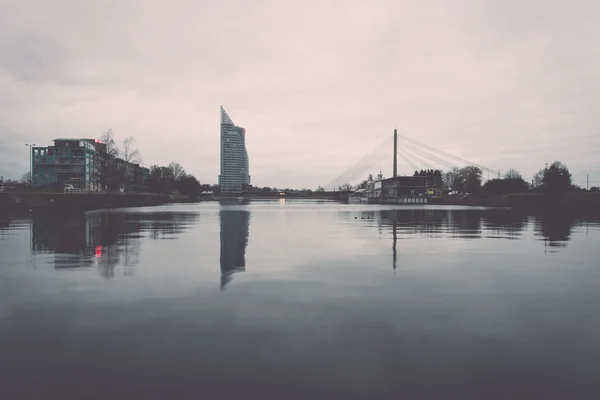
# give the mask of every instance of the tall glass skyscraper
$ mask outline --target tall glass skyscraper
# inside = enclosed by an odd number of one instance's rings
[[[221,146],[220,153],[220,171],[219,180],[220,190],[222,194],[240,194],[250,186],[249,163],[248,154],[245,145],[245,129],[235,125],[221,105],[220,112],[221,116],[220,137],[220,142]]]

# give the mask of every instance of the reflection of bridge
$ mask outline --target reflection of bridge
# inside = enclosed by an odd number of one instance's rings
[[[392,242],[392,266],[395,271],[399,262],[402,266],[402,246],[398,250],[398,244],[409,238],[477,240],[475,239],[518,240],[523,239],[525,234],[532,225],[536,240],[544,241],[544,246],[555,248],[566,247],[574,227],[583,225],[583,221],[577,219],[568,213],[562,214],[537,214],[533,219],[524,213],[517,210],[430,209],[383,209],[385,210],[362,211],[355,213],[350,212],[355,218],[360,215],[361,220],[376,221],[381,233],[384,230]],[[598,219],[588,218],[589,220],[598,224]]]
[[[409,138],[401,134],[397,134],[398,142],[397,156],[404,162],[408,170],[461,168],[467,165],[479,167],[488,177],[494,177],[501,176],[500,170],[489,168],[480,164],[432,147],[428,145]],[[394,155],[392,149],[393,137],[386,136],[385,140],[381,142],[376,149],[362,158],[357,162],[331,181],[326,187],[326,189],[332,190],[346,183],[352,183],[364,180],[367,174],[379,168],[381,161],[387,159]]]

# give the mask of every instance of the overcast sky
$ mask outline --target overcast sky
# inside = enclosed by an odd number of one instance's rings
[[[26,143],[49,144],[56,137],[99,137],[104,129],[112,128],[118,139],[134,135],[146,165],[179,162],[204,183],[216,183],[219,169],[219,105],[223,105],[236,124],[245,127],[253,185],[315,188],[330,181],[374,149],[397,127],[401,134],[494,169],[516,168],[528,179],[547,162],[559,159],[570,167],[576,183],[584,186],[587,172],[592,184],[600,184],[600,45],[600,0],[438,0],[392,1],[176,0],[0,0],[0,176],[16,179],[29,169]],[[391,139],[389,156],[381,162],[385,174],[391,175]],[[411,173],[408,166],[400,162],[400,173]]]

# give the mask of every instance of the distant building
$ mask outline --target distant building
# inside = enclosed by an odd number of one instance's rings
[[[365,189],[361,189],[357,190],[350,195],[348,199],[350,203],[374,203],[395,204],[416,203],[418,204],[427,202],[429,177],[421,176],[399,176],[383,179],[383,176],[380,172],[376,180],[368,180]]]
[[[119,182],[131,190],[140,190],[145,186],[149,176],[149,169],[107,155],[107,146],[99,140],[86,138],[60,138],[54,140],[54,145],[46,147],[32,147],[32,182],[34,186],[64,185],[69,184],[76,188],[98,191],[106,190],[108,166],[114,166],[123,170],[125,174],[124,182]]]
[[[54,146],[32,148],[32,184],[36,186],[44,186],[58,183],[65,184],[70,184],[77,188],[97,188],[101,183],[101,177],[103,170],[103,166],[101,154],[106,152],[106,145],[94,139],[63,138],[54,140]]]
[[[250,184],[249,165],[248,155],[245,144],[245,129],[235,125],[221,105],[220,111],[221,115],[220,136],[220,169],[219,182],[221,194],[241,194],[249,189]]]
[[[390,178],[381,181],[381,197],[388,198],[417,197],[427,195],[427,186],[429,177],[419,176],[399,176]]]
[[[366,192],[366,196],[370,203],[374,203],[378,202],[379,198],[381,197],[382,189],[382,182],[384,179],[382,172],[380,171],[376,178],[377,179],[369,179],[367,182]]]

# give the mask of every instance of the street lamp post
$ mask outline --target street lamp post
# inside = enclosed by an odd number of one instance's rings
[[[586,174],[586,188],[588,192],[589,190],[589,174]]]
[[[32,185],[32,147],[36,146],[35,142],[34,144],[24,144],[29,147],[30,165],[30,171],[29,184]]]

